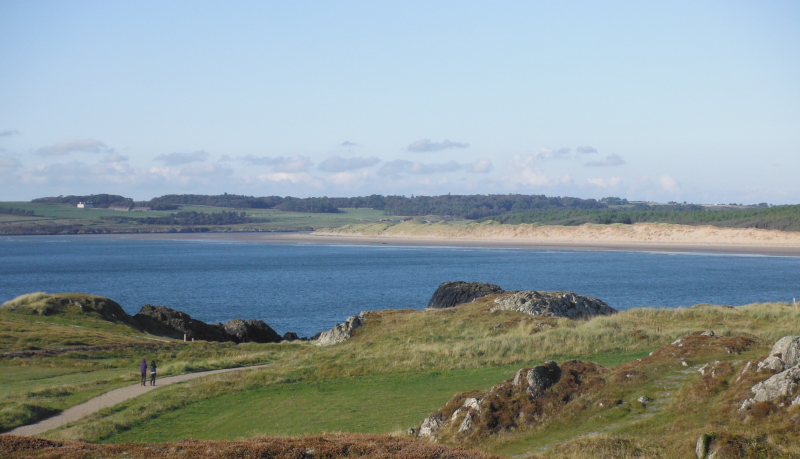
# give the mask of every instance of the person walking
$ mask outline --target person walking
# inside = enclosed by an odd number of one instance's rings
[[[150,369],[151,375],[151,377],[150,382],[151,386],[155,386],[156,374],[157,366],[156,368],[156,363],[155,361],[151,361]]]
[[[141,362],[140,368],[141,372],[141,385],[144,386],[146,385],[146,381],[147,365],[146,359],[143,358]]]

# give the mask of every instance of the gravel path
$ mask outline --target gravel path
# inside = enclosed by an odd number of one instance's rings
[[[112,406],[150,391],[167,385],[227,372],[264,367],[268,365],[256,365],[258,366],[243,367],[215,370],[185,374],[157,379],[157,386],[142,386],[138,383],[134,385],[115,389],[79,405],[69,408],[61,413],[37,423],[18,427],[5,434],[25,436],[34,436],[75,421],[100,410]]]

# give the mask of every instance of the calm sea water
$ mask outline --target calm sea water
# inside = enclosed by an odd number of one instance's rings
[[[282,334],[291,330],[308,337],[363,310],[408,308],[423,309],[440,282],[454,280],[492,282],[508,290],[565,290],[596,297],[621,310],[638,306],[677,307],[705,303],[738,305],[765,301],[789,301],[800,296],[800,257],[781,257],[683,253],[660,253],[435,247],[355,246],[197,240],[148,240],[114,237],[57,236],[53,237],[0,237],[0,302],[31,292],[84,292],[108,297],[120,303],[128,313],[135,314],[144,303],[170,306],[206,322],[226,321],[235,318],[262,319]]]

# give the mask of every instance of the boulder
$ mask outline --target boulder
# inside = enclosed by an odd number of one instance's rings
[[[345,322],[336,325],[331,329],[320,334],[316,344],[318,346],[327,346],[337,344],[345,341],[350,338],[355,330],[363,326],[364,318],[362,315],[352,315]]]
[[[533,315],[564,317],[575,319],[588,318],[600,315],[609,315],[616,314],[617,310],[609,306],[604,302],[598,299],[569,292],[553,292],[523,291],[521,292],[513,292],[495,299],[491,311],[506,310],[517,311]]]
[[[245,321],[241,319],[234,319],[224,324],[223,328],[226,334],[231,337],[231,340],[237,343],[247,342],[266,343],[276,343],[281,342],[282,338],[279,334],[263,321],[255,319]]]
[[[518,390],[522,390],[533,397],[537,396],[557,382],[561,377],[561,370],[553,360],[532,368],[525,368],[518,371],[512,381],[512,385]]]
[[[460,304],[471,302],[475,299],[492,294],[502,293],[505,291],[500,287],[493,284],[476,282],[452,281],[443,283],[437,288],[427,306],[430,309],[438,309],[454,307]]]
[[[800,366],[796,366],[772,376],[766,380],[755,385],[751,389],[752,397],[744,401],[739,410],[746,410],[754,404],[758,402],[765,402],[774,403],[779,406],[786,406],[785,402],[794,395],[800,382]],[[791,402],[792,405],[800,404],[800,396],[796,396]]]
[[[776,342],[771,351],[768,357],[757,365],[757,371],[770,370],[781,372],[792,367],[800,363],[800,336],[785,336]]]
[[[300,340],[300,338],[297,333],[293,332],[287,332],[283,335],[282,339],[285,341],[293,341]]]

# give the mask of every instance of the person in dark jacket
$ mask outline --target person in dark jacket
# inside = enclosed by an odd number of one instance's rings
[[[151,361],[150,369],[151,375],[151,377],[150,382],[151,386],[155,386],[156,374],[157,367],[155,361]]]
[[[146,385],[146,381],[147,365],[146,359],[143,358],[141,362],[140,368],[141,372],[141,385],[144,386]]]

